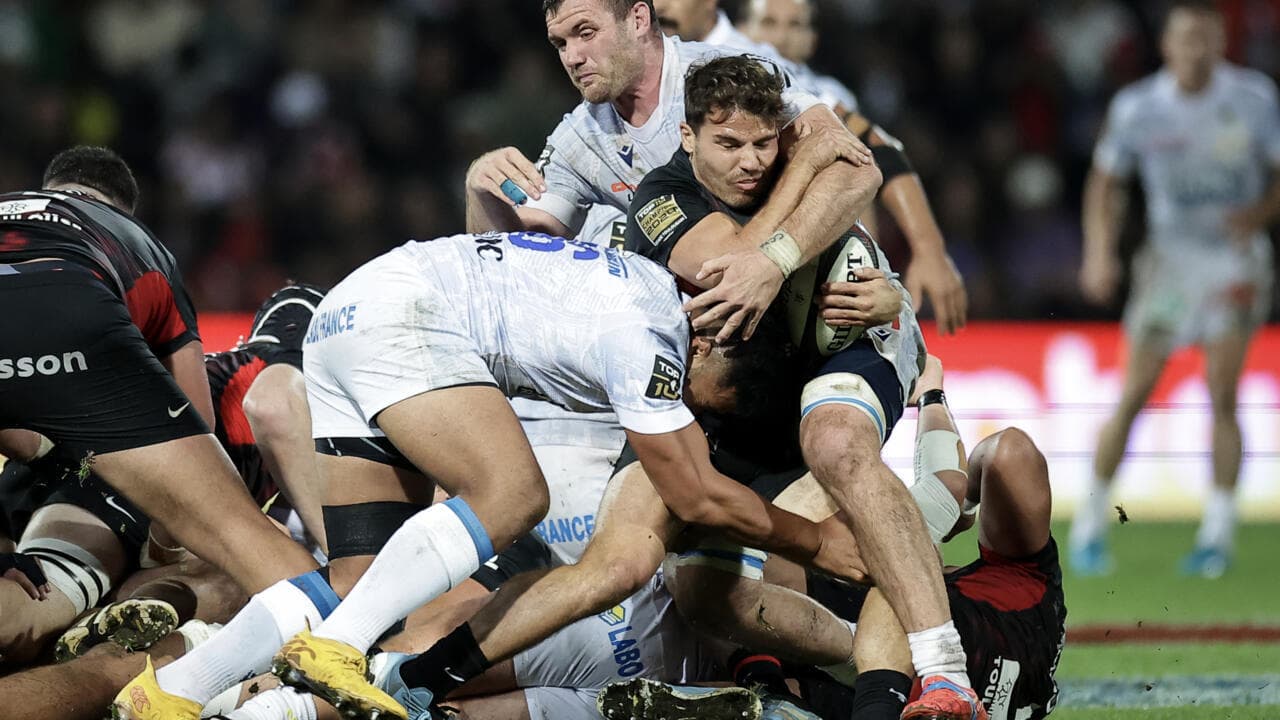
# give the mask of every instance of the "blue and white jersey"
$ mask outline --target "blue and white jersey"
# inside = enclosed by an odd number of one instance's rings
[[[1257,201],[1265,191],[1270,168],[1280,165],[1280,110],[1275,82],[1260,72],[1223,62],[1214,70],[1209,85],[1195,96],[1182,93],[1171,73],[1164,70],[1124,88],[1112,101],[1105,130],[1094,152],[1094,166],[1110,175],[1129,177],[1137,169],[1146,195],[1149,235],[1153,247],[1162,251],[1220,246],[1229,240],[1225,221],[1230,212]],[[1253,246],[1267,242],[1261,232],[1253,240]]]
[[[633,126],[624,121],[611,103],[582,103],[562,120],[550,136],[536,166],[546,179],[547,191],[537,200],[530,200],[527,206],[548,212],[576,233],[582,228],[587,212],[593,205],[610,205],[625,212],[629,206],[634,189],[648,172],[667,163],[679,145],[679,127],[685,116],[684,100],[685,76],[691,66],[719,57],[738,54],[731,50],[664,37],[664,57],[658,106],[642,126]],[[780,64],[766,57],[759,59],[785,78],[786,122],[790,122],[807,109],[818,103],[818,99],[797,87],[793,79]]]
[[[450,323],[458,322],[507,396],[543,399],[576,413],[615,413],[622,428],[648,434],[671,432],[693,423],[693,416],[681,400],[689,345],[689,327],[673,277],[662,267],[625,251],[533,233],[486,233],[458,235],[425,242],[412,241],[389,252],[388,260],[416,267],[449,302],[437,311],[455,314]],[[431,323],[429,307],[420,322]]]

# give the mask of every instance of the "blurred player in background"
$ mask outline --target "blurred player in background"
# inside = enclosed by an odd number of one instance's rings
[[[1221,577],[1229,562],[1236,519],[1235,492],[1242,454],[1241,431],[1235,415],[1238,380],[1251,336],[1267,315],[1272,286],[1272,251],[1265,231],[1280,211],[1280,185],[1266,178],[1280,165],[1280,111],[1275,84],[1263,74],[1224,62],[1225,24],[1212,3],[1187,0],[1173,4],[1162,36],[1163,70],[1122,90],[1113,101],[1085,190],[1082,289],[1087,300],[1103,305],[1113,301],[1123,271],[1116,246],[1124,221],[1128,178],[1137,170],[1146,196],[1148,242],[1135,261],[1133,290],[1124,314],[1130,354],[1120,404],[1099,435],[1092,481],[1072,528],[1070,543],[1072,565],[1081,574],[1104,574],[1112,567],[1105,543],[1110,487],[1132,426],[1173,350],[1196,344],[1204,350],[1213,417],[1213,484],[1193,552],[1185,559],[1182,571],[1210,578]]]

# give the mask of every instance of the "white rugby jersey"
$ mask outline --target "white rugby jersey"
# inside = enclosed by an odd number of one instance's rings
[[[653,435],[678,430],[693,422],[693,416],[681,400],[689,345],[689,327],[673,277],[663,267],[628,252],[532,233],[483,233],[409,242],[390,252],[416,264],[453,303],[495,379],[507,396],[544,399],[574,412],[591,413],[614,411],[622,428]]]
[[[719,57],[736,54],[732,50],[663,37],[664,53],[659,105],[643,126],[636,127],[624,122],[611,103],[582,103],[563,119],[552,133],[537,163],[546,180],[547,190],[538,200],[530,200],[527,206],[548,212],[576,233],[580,230],[587,212],[593,204],[611,205],[624,212],[628,208],[634,189],[649,170],[667,163],[679,145],[679,125],[685,118],[684,98],[685,76],[691,65]],[[817,98],[799,89],[790,75],[777,63],[761,56],[760,60],[785,77],[786,88],[783,93],[787,123],[818,102]]]
[[[1280,164],[1280,110],[1275,83],[1262,73],[1223,62],[1213,72],[1209,85],[1195,97],[1182,93],[1170,71],[1160,71],[1123,89],[1111,103],[1106,129],[1094,152],[1094,166],[1109,175],[1128,176],[1137,168],[1145,191],[1149,234],[1154,247],[1167,249],[1222,242],[1227,239],[1226,214],[1258,200],[1264,192],[1270,167]],[[1260,232],[1253,243],[1265,243],[1265,236]]]
[[[795,78],[798,87],[814,96],[821,102],[831,107],[842,105],[849,111],[856,111],[858,107],[856,98],[850,90],[833,77],[820,75],[807,66],[783,58],[772,45],[755,41],[737,29],[722,9],[718,14],[716,24],[702,41],[706,44],[764,56],[778,63]]]

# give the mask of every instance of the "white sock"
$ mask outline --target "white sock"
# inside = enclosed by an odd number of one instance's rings
[[[472,511],[459,497],[421,511],[395,532],[353,589],[333,613],[315,632],[315,636],[341,641],[365,653],[388,628],[424,604],[444,593],[474,573],[482,562],[493,556],[491,543]]]
[[[251,698],[239,708],[224,715],[229,720],[277,720],[281,718],[290,718],[290,720],[316,720],[317,714],[314,698],[310,694],[298,692],[291,687],[277,687]]]
[[[1236,517],[1235,490],[1213,485],[1205,505],[1202,523],[1198,531],[1196,543],[1197,547],[1210,547],[1228,552],[1232,549]]]
[[[1109,527],[1110,497],[1110,485],[1105,479],[1094,476],[1087,485],[1077,509],[1071,526],[1069,543],[1072,548],[1080,548],[1095,540],[1104,538]]]
[[[949,620],[946,624],[914,633],[908,633],[909,646],[917,676],[922,680],[931,676],[941,676],[960,687],[971,688],[966,666],[966,657],[959,634],[953,622]]]
[[[157,671],[158,683],[164,691],[185,697],[203,705],[224,689],[246,678],[266,671],[273,656],[286,639],[303,630],[308,622],[314,626],[319,624],[323,615],[308,595],[288,580],[282,580],[253,596],[248,603],[222,630],[181,658]]]

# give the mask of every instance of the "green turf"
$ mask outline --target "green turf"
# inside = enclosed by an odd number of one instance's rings
[[[1209,675],[1274,673],[1280,670],[1280,644],[1208,644],[1186,643],[1157,644],[1071,645],[1069,640],[1056,675],[1060,679],[1134,677],[1158,678],[1170,675]]]
[[[1149,623],[1185,623],[1204,624],[1252,622],[1280,625],[1280,584],[1274,550],[1280,537],[1280,523],[1242,525],[1239,530],[1235,562],[1225,577],[1214,581],[1179,576],[1178,563],[1193,544],[1196,526],[1192,523],[1130,523],[1114,526],[1111,537],[1117,570],[1109,577],[1083,578],[1072,575],[1066,553],[1067,525],[1055,523],[1054,532],[1062,547],[1069,626],[1090,623],[1136,624],[1139,620]],[[976,553],[973,539],[955,541],[947,546],[946,558],[949,563],[967,563]]]
[[[1185,706],[1179,707],[1146,709],[1124,708],[1093,708],[1081,709],[1059,708],[1049,716],[1053,720],[1277,720],[1277,706],[1246,706],[1212,707]]]

